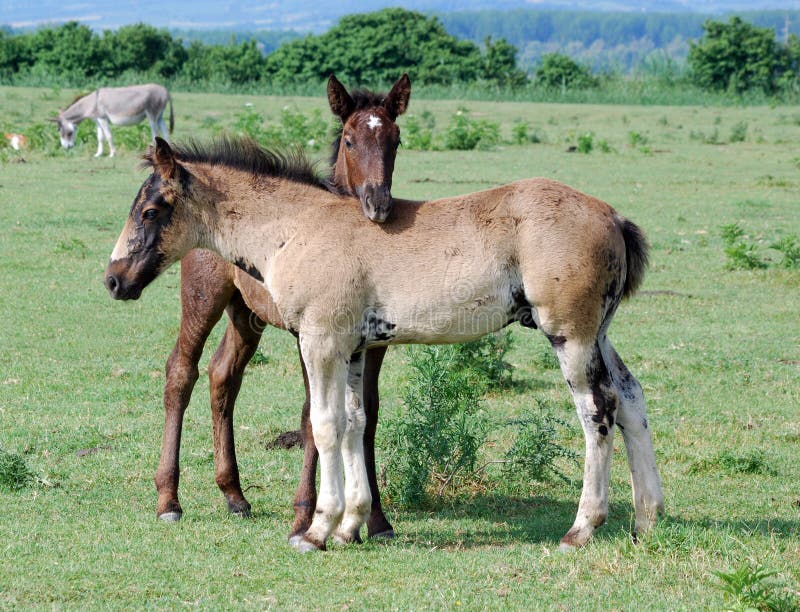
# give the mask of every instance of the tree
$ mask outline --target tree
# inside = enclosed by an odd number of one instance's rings
[[[592,76],[588,68],[577,63],[568,56],[554,53],[544,55],[540,65],[535,74],[535,84],[548,88],[583,88],[595,86],[597,82],[596,78]]]
[[[704,25],[704,36],[700,41],[691,43],[688,59],[694,82],[703,88],[721,91],[726,90],[740,93],[749,89],[761,89],[767,92],[773,92],[776,88],[776,77],[781,67],[778,47],[773,29],[767,28],[760,28],[745,22],[740,17],[734,16],[726,23],[707,20]]]
[[[266,74],[274,82],[321,81],[333,73],[352,83],[377,85],[394,81],[402,72],[408,72],[413,82],[446,84],[474,80],[481,76],[482,62],[480,51],[474,43],[457,39],[446,32],[437,18],[398,8],[391,8],[371,13],[350,15],[342,18],[336,26],[320,36],[310,36],[285,44],[267,57]]]
[[[517,51],[516,47],[510,44],[503,38],[493,41],[490,35],[485,40],[485,50],[483,58],[483,78],[500,86],[520,87],[527,81],[527,76],[523,71],[518,69],[516,61]]]

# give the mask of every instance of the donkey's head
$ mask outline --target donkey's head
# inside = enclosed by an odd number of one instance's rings
[[[134,200],[125,224],[112,253],[106,269],[104,284],[114,299],[138,299],[143,289],[168,267],[183,256],[192,247],[187,242],[187,232],[181,230],[185,227],[180,214],[183,209],[180,205],[187,183],[185,169],[179,165],[169,144],[156,136],[155,143],[145,155],[145,164],[152,168],[152,172],[144,182]]]
[[[373,221],[380,223],[386,220],[391,210],[392,198],[391,193],[392,177],[397,149],[400,143],[400,131],[395,122],[397,117],[406,111],[410,98],[411,86],[409,76],[405,73],[385,96],[355,90],[351,96],[333,74],[329,80],[327,90],[331,110],[342,120],[342,134],[334,144],[333,159],[333,181],[340,190],[359,197],[365,215]]]
[[[64,116],[63,111],[59,111],[57,117],[53,120],[57,125],[61,144],[63,148],[68,149],[72,148],[74,145],[77,132],[77,128],[76,124],[69,120]]]

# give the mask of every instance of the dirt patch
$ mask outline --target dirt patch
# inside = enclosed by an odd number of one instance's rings
[[[301,432],[298,430],[285,432],[279,435],[272,441],[266,444],[266,449],[289,449],[297,447],[302,448],[303,444]]]

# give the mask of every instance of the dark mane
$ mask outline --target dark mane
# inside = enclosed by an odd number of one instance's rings
[[[181,162],[192,163],[205,163],[218,166],[224,166],[250,173],[254,177],[266,176],[294,181],[328,190],[327,182],[317,174],[315,166],[300,148],[288,149],[284,151],[271,150],[261,146],[249,137],[222,136],[204,144],[191,139],[185,143],[171,145],[176,158]],[[152,149],[146,152],[143,157],[145,167],[153,167]]]
[[[365,89],[355,89],[349,93],[355,104],[353,112],[371,108],[383,106],[387,97],[386,93],[375,92]],[[330,169],[330,177],[329,181],[332,182],[333,168],[336,162],[342,134],[343,125],[339,124],[336,131],[335,138],[331,146],[331,154],[329,163]]]

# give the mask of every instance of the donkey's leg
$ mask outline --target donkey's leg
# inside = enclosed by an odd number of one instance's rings
[[[661,482],[656,463],[651,436],[646,417],[645,402],[641,386],[622,361],[608,339],[604,338],[600,344],[605,362],[618,393],[619,405],[616,422],[623,435],[630,469],[635,511],[635,529],[637,533],[644,533],[655,524],[658,515],[663,513],[664,508]]]
[[[163,117],[163,111],[159,115],[157,121],[158,128],[161,133],[163,138],[168,142],[170,142],[169,133]]]
[[[158,118],[153,115],[146,113],[147,120],[148,120],[151,131],[152,138],[153,142],[158,134],[157,128],[158,130]]]
[[[300,541],[292,544],[301,551],[324,550],[327,538],[340,522],[345,507],[341,445],[345,429],[345,413],[344,408],[345,390],[348,367],[346,360],[342,359],[333,339],[301,335],[300,342],[302,355],[308,374],[310,397],[310,419],[312,424],[315,444],[319,454],[320,474],[320,488],[313,520],[311,525]]]
[[[379,405],[378,378],[387,347],[378,347],[366,351],[363,382],[364,392],[364,408],[366,416],[366,425],[364,435],[364,454],[372,501],[371,512],[367,523],[368,537],[393,538],[395,534],[392,527],[383,512],[377,481],[375,459],[375,437],[377,425]]]
[[[294,499],[294,520],[289,537],[289,541],[292,546],[298,546],[304,533],[308,530],[312,521],[317,499],[316,484],[316,471],[319,456],[315,444],[310,419],[310,395],[307,371],[302,356],[298,339],[297,344],[306,395],[301,414],[301,434],[303,442],[303,462],[300,480]]]
[[[113,157],[116,151],[114,146],[110,128],[109,124],[107,120],[103,118],[99,118],[96,120],[105,138],[108,143],[110,152],[108,157]],[[103,152],[100,149],[96,156]]]
[[[617,395],[596,340],[584,341],[550,336],[551,342],[556,350],[563,374],[570,388],[584,433],[586,449],[582,492],[576,518],[573,525],[561,541],[561,550],[583,546],[588,541],[595,529],[605,521],[608,513],[608,495],[610,470],[613,447],[613,428],[618,401]]]
[[[216,482],[225,497],[229,512],[246,517],[250,515],[250,505],[242,493],[235,451],[233,420],[234,405],[240,389],[244,371],[258,346],[264,324],[257,320],[242,298],[238,290],[232,297],[227,308],[229,322],[220,345],[210,361],[208,366],[213,430],[215,474]]]
[[[180,519],[182,511],[178,498],[179,468],[179,453],[183,416],[198,376],[198,365],[206,339],[221,316],[235,289],[232,280],[226,277],[223,269],[201,266],[204,251],[192,251],[181,261],[181,299],[182,311],[179,336],[166,365],[166,380],[164,392],[165,422],[160,461],[155,478],[155,483],[158,493],[157,514],[162,520],[173,521]]]
[[[363,404],[363,385],[364,355],[363,351],[351,355],[348,371],[345,401],[346,424],[342,445],[342,453],[345,475],[345,511],[340,525],[335,534],[335,539],[341,543],[361,542],[360,529],[369,515],[371,506],[371,496],[366,467],[364,461],[364,435],[366,420]]]
[[[97,150],[94,157],[101,157],[103,150],[103,143],[104,133],[99,120],[96,120],[96,134],[98,143]]]

